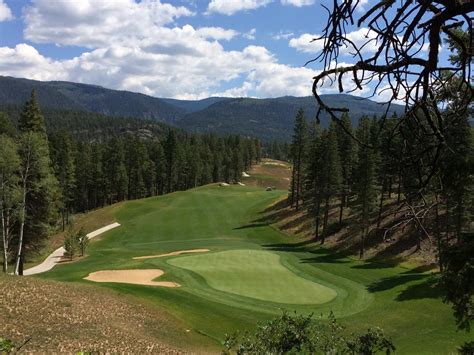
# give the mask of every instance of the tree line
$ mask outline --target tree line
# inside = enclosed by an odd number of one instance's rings
[[[389,239],[397,227],[404,228],[413,237],[419,249],[424,238],[432,240],[438,248],[439,264],[443,267],[442,252],[444,246],[460,242],[472,231],[471,223],[474,210],[474,147],[473,130],[469,123],[469,116],[452,115],[449,109],[444,112],[447,147],[435,171],[429,164],[423,165],[412,159],[417,150],[422,152],[430,143],[429,138],[419,141],[420,136],[411,121],[394,116],[390,118],[362,117],[357,128],[353,128],[348,114],[342,115],[341,124],[331,123],[328,129],[322,129],[319,125],[306,122],[303,110],[299,111],[296,118],[291,149],[293,168],[289,202],[293,208],[305,210],[314,220],[314,239],[323,244],[327,235],[331,233],[331,224],[341,225],[350,217],[358,228],[360,257],[364,256],[367,238],[380,236],[380,241]],[[424,181],[429,174],[433,174],[426,186],[420,190],[420,181]],[[388,224],[382,220],[393,213]],[[336,208],[338,216],[330,218]]]
[[[118,135],[103,141],[93,141],[79,140],[66,130],[59,130],[48,134],[45,127],[45,121],[33,90],[30,100],[25,104],[16,127],[6,114],[0,114],[0,207],[2,230],[3,271],[8,272],[9,262],[14,261],[14,274],[22,274],[25,256],[41,247],[51,229],[60,226],[64,230],[68,223],[70,214],[89,210],[122,201],[160,195],[219,181],[236,182],[240,180],[243,171],[248,170],[251,165],[259,161],[262,153],[259,140],[235,135],[220,137],[212,134],[204,135],[191,134],[170,128],[160,138],[152,137],[147,139],[135,134]]]

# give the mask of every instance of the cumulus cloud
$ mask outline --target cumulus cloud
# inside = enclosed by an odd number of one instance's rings
[[[0,47],[0,74],[18,77],[25,77],[37,80],[43,80],[64,79],[67,77],[62,67],[61,63],[52,60],[43,56],[33,47],[27,44],[19,44],[14,48],[4,47]]]
[[[230,29],[226,29],[218,27],[202,27],[197,30],[197,34],[202,37],[217,40],[225,40],[229,41],[230,40],[239,34],[237,31]]]
[[[11,11],[7,4],[3,1],[5,0],[0,0],[0,22],[5,21],[7,21],[13,19],[13,16]]]
[[[133,0],[107,0],[103,1],[85,0],[78,2],[67,0],[33,0],[32,4],[24,9],[24,18],[26,26],[24,33],[25,38],[37,43],[53,43],[63,45],[72,45],[83,46],[92,48],[108,44],[112,42],[128,42],[132,39],[138,39],[153,35],[154,30],[159,27],[173,22],[176,18],[194,15],[190,10],[182,6],[178,7],[162,3],[158,0],[144,0],[138,3]]]
[[[312,5],[315,3],[315,0],[281,0],[281,3],[284,5],[290,5],[298,7],[300,7]]]
[[[363,53],[374,53],[378,48],[376,39],[376,34],[372,31],[370,31],[366,28],[360,28],[360,29],[347,33],[347,38]],[[297,50],[302,52],[315,54],[323,49],[324,39],[318,39],[322,36],[315,34],[310,34],[306,33],[296,38],[292,38],[289,42],[289,46]],[[342,46],[340,49],[341,54],[348,55],[355,53],[354,47],[348,42],[347,42],[346,46]]]
[[[54,60],[41,54],[32,45],[20,44],[13,48],[6,47],[0,48],[0,74],[42,80],[64,80],[101,85],[110,88],[134,91],[160,97],[170,97],[186,99],[197,99],[214,95],[235,96],[275,97],[285,95],[305,96],[311,94],[311,78],[318,73],[310,68],[295,67],[280,63],[274,54],[263,46],[251,45],[239,50],[226,50],[219,41],[230,40],[240,34],[234,30],[217,27],[207,27],[195,28],[191,25],[177,26],[174,21],[177,17],[193,15],[186,7],[176,7],[157,0],[147,0],[137,3],[133,0],[108,0],[101,1],[85,0],[74,4],[67,0],[34,0],[24,11],[25,37],[35,43],[55,43],[59,45],[75,45],[89,48],[80,55],[69,59]],[[256,31],[252,29],[246,36],[255,36]],[[334,89],[329,86],[323,89],[329,92]]]
[[[265,6],[273,0],[211,0],[208,6],[207,13],[218,13],[228,15],[232,15],[240,11],[251,10],[256,9],[260,7]]]

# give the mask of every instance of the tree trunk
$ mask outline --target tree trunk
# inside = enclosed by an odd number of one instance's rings
[[[365,240],[368,233],[368,227],[364,227],[364,229],[361,235],[361,241],[359,254],[359,258],[362,259],[364,255],[365,249]]]
[[[295,188],[295,166],[293,163],[292,174],[291,188],[290,199],[290,205],[292,209],[294,206]]]
[[[3,248],[3,272],[6,273],[8,272],[8,230],[5,213],[3,208],[3,206],[1,210],[2,228]]]
[[[315,234],[314,241],[318,240],[319,236],[320,215],[320,199],[318,195],[317,199],[316,208],[316,219]]]
[[[389,177],[388,186],[388,198],[391,199],[392,191],[392,176]]]
[[[325,212],[323,224],[323,232],[321,242],[321,244],[324,244],[325,240],[326,231],[328,222],[329,208],[329,202],[330,198],[329,194],[327,194],[325,202]]]
[[[435,209],[435,225],[437,241],[438,255],[438,264],[441,272],[443,272],[442,251],[442,247],[441,232],[440,228],[439,209],[439,199],[437,193],[436,196],[436,201],[437,201]]]
[[[298,157],[298,164],[296,172],[296,200],[295,202],[297,211],[299,209],[299,205],[301,185],[301,157]]]
[[[344,195],[346,194],[345,189],[344,189],[341,196],[340,208],[339,215],[339,224],[343,223],[342,222],[343,214],[343,208],[344,210],[346,196]]]
[[[27,188],[27,184],[25,179],[23,179],[23,183],[22,204],[20,214],[20,229],[17,255],[14,275],[22,275],[22,269],[20,274],[20,263],[22,268],[22,264],[21,260],[23,252],[23,246],[24,230],[26,215],[26,202]]]
[[[379,228],[381,223],[382,216],[382,212],[384,199],[384,192],[385,178],[384,181],[382,184],[380,199],[379,210],[377,224],[377,228]]]

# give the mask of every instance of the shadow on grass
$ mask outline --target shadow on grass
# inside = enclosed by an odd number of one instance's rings
[[[437,278],[433,276],[429,276],[424,282],[415,284],[409,286],[398,295],[396,299],[398,301],[404,301],[422,299],[435,299],[442,298],[444,293],[442,288],[439,284]]]
[[[237,230],[253,228],[268,226],[270,224],[268,223],[263,222],[261,223],[252,223],[242,226],[234,228],[232,229]]]
[[[395,300],[400,301],[404,301],[424,299],[437,299],[443,297],[443,291],[438,282],[438,278],[436,276],[423,274],[412,273],[412,271],[405,272],[407,273],[381,279],[375,282],[368,287],[368,291],[372,293],[380,292],[408,284],[396,297]]]

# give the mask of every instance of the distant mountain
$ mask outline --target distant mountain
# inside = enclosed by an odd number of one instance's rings
[[[231,98],[219,97],[210,97],[205,99],[199,100],[181,100],[165,98],[161,100],[167,103],[182,109],[187,113],[191,113],[199,111],[204,109],[216,103],[229,100],[233,100]]]
[[[137,93],[107,89],[99,86],[57,81],[46,82],[0,76],[0,104],[23,104],[30,96],[31,90],[35,87],[41,106],[55,109],[78,110],[113,116],[131,117],[145,119],[149,119],[161,122],[171,123],[184,116],[185,110],[167,103],[161,99]]]
[[[302,107],[308,120],[312,119],[316,116],[317,105],[313,97],[289,97],[273,98],[275,99],[261,99],[241,98],[224,100],[216,103],[202,110],[185,115],[182,119],[174,123],[182,128],[199,132],[234,133],[251,136],[257,136],[263,140],[289,140],[291,137],[296,111]],[[347,95],[323,95],[322,97],[329,106],[350,108],[350,115],[353,125],[357,127],[358,119],[364,115],[379,116],[385,114],[386,106],[369,100]],[[395,105],[389,109],[389,117],[395,112],[400,116],[403,112],[403,106]],[[320,117],[322,126],[327,127],[329,123],[329,116],[323,112]]]
[[[248,136],[255,136],[265,141],[274,140],[287,140],[291,138],[295,115],[299,107],[303,108],[308,119],[312,119],[315,115],[317,107],[314,97],[285,97],[266,99],[210,97],[202,100],[182,100],[159,98],[137,93],[107,89],[99,86],[59,81],[46,82],[0,76],[0,105],[21,105],[29,98],[32,88],[36,89],[40,105],[45,108],[56,110],[79,111],[119,117],[129,117],[167,123],[188,130],[197,132],[236,133]],[[350,116],[355,126],[362,115],[379,116],[385,114],[386,106],[369,100],[347,95],[324,95],[323,98],[330,106],[345,107],[350,110]],[[396,111],[400,116],[403,112],[403,106],[393,105],[388,115]],[[321,124],[327,127],[329,119],[328,114],[321,114]]]

